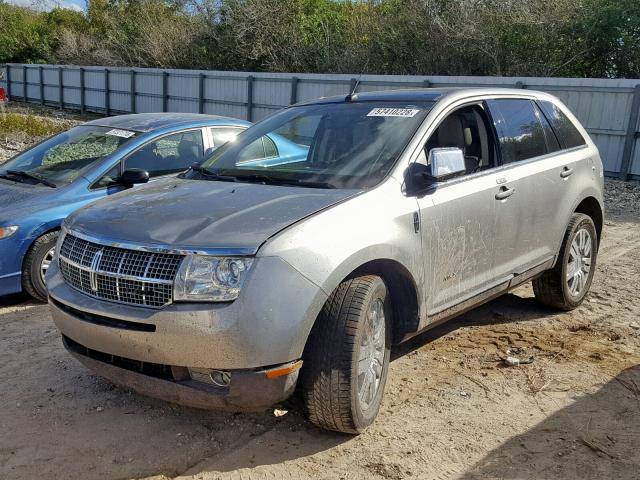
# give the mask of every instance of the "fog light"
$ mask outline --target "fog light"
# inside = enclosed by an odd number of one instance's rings
[[[231,373],[223,371],[212,371],[210,375],[211,380],[216,386],[223,387],[228,387],[230,383],[231,377]]]
[[[227,388],[229,386],[231,379],[231,373],[227,371],[223,371],[208,369],[190,368],[189,372],[192,379],[200,382],[219,387]]]

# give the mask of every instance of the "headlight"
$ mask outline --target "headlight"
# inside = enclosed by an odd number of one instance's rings
[[[253,262],[253,258],[231,257],[218,257],[193,255],[185,258],[181,264],[174,285],[174,300],[178,301],[223,302],[235,300],[239,295],[247,273]]]
[[[17,226],[9,226],[7,227],[0,227],[0,239],[8,238],[9,237],[13,235],[17,231],[19,227]]]

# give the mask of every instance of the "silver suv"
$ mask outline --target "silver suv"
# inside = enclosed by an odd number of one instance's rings
[[[375,420],[383,396],[391,346],[504,293],[525,282],[533,281],[535,296],[545,305],[567,311],[580,305],[591,285],[603,222],[603,167],[594,143],[567,108],[554,97],[540,92],[502,89],[424,90],[367,93],[324,99],[287,108],[242,133],[181,176],[118,194],[78,211],[67,219],[57,245],[57,258],[47,276],[52,314],[67,347],[82,363],[107,378],[145,394],[196,407],[241,410],[263,409],[290,396],[299,381],[308,419],[323,428],[352,433],[360,432]]]

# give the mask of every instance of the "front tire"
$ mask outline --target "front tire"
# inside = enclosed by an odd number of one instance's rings
[[[378,276],[363,276],[344,281],[339,285],[326,302],[312,330],[303,359],[302,388],[306,414],[311,422],[322,428],[352,434],[360,433],[376,419],[382,399],[389,365],[391,338],[391,304],[385,282]]]
[[[46,234],[38,238],[33,244],[27,253],[23,264],[22,277],[22,285],[24,290],[37,300],[46,303],[48,299],[47,289],[45,283],[44,276],[52,260],[59,232],[55,231]]]
[[[559,257],[554,268],[545,272],[542,276],[533,281],[533,289],[537,300],[544,305],[564,311],[569,311],[578,307],[583,301],[590,288],[595,270],[598,250],[598,241],[597,232],[593,220],[587,215],[575,213],[571,218],[565,234]]]

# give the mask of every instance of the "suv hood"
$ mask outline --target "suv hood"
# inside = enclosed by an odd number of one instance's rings
[[[64,224],[68,229],[98,239],[108,241],[161,246],[184,250],[225,249],[239,249],[244,254],[254,254],[266,240],[277,232],[303,218],[358,193],[358,190],[337,190],[243,183],[238,183],[171,178],[123,192],[99,201],[72,214]]]

